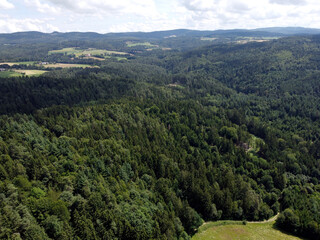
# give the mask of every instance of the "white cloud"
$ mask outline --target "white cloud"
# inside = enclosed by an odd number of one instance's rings
[[[185,27],[184,23],[186,22],[186,16],[173,19],[171,19],[167,16],[163,16],[156,19],[149,18],[148,21],[139,22],[131,21],[125,23],[117,24],[112,24],[107,30],[107,32],[134,32],[138,31],[147,32],[156,31],[167,30],[184,28]]]
[[[270,3],[273,3],[283,5],[305,5],[307,4],[306,0],[270,0]]]
[[[226,29],[235,28],[253,28],[273,26],[298,26],[311,27],[316,25],[320,28],[320,15],[315,12],[320,12],[320,2],[317,0],[239,0],[179,0],[182,7],[186,12],[183,14],[190,16],[186,23],[189,26],[201,29],[215,29],[222,28]]]
[[[46,2],[49,2],[54,5],[62,9],[67,11],[71,11],[79,14],[98,15],[105,15],[109,16],[114,15],[120,15],[129,14],[142,16],[146,16],[157,15],[157,11],[155,3],[153,0],[115,0],[77,0],[79,1],[71,0],[46,0]]]
[[[41,2],[40,0],[24,0],[25,4],[30,7],[33,8],[38,9],[36,10],[42,13],[47,13],[45,14],[51,13],[55,14],[60,12],[60,9],[49,4]]]
[[[7,18],[5,19],[0,19],[0,32],[5,33],[15,32],[28,31],[33,31],[48,32],[59,31],[59,28],[52,25],[52,24],[48,23],[47,19],[19,19]]]
[[[94,31],[102,33],[108,32],[139,31],[151,31],[184,28],[206,30],[241,28],[252,28],[278,26],[299,26],[320,28],[320,4],[319,0],[22,0],[0,0],[0,8],[6,6],[6,8],[15,7],[12,11],[3,11],[2,14],[8,14],[1,21],[7,21],[0,26],[0,31],[20,31],[25,30],[50,31],[50,29],[57,29],[51,25],[59,26],[61,31]],[[45,21],[36,19],[41,19],[45,18],[51,17],[56,20]],[[25,24],[22,19],[29,19]],[[20,1],[25,4],[16,4]],[[8,19],[14,20],[12,24]],[[27,7],[27,10],[20,8]]]
[[[210,11],[215,10],[218,6],[218,2],[219,4],[220,0],[207,1],[199,0],[184,0],[183,3],[183,4],[188,10],[195,11]]]
[[[140,22],[128,21],[124,23],[120,23],[114,22],[111,27],[107,28],[110,31],[115,32],[138,31],[151,31],[180,28],[184,28],[206,30],[244,28],[249,29],[264,27],[283,26],[281,27],[292,26],[315,27],[320,28],[320,3],[316,0],[301,0],[299,4],[296,0],[266,0],[180,0],[170,1],[170,9],[161,17],[151,17],[148,21]]]
[[[231,1],[229,4],[230,11],[235,12],[245,12],[250,10],[250,6],[246,3],[242,1]]]
[[[9,0],[0,0],[0,10],[13,9],[14,7],[15,6],[11,3],[7,1]]]

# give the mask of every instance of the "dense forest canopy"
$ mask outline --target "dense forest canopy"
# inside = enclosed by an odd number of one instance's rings
[[[284,33],[264,29],[257,31],[200,32],[185,30],[148,34],[136,33],[101,35],[93,33],[53,33],[49,35],[39,33],[0,35],[0,66],[5,70],[46,69],[46,73],[38,76],[0,77],[0,239],[189,239],[203,222],[222,219],[251,220],[255,221],[267,219],[281,212],[276,223],[279,228],[310,239],[320,239],[320,60],[320,35],[289,36],[294,29],[289,29]],[[68,68],[56,67],[52,64],[88,64],[88,68]],[[97,49],[111,52],[98,55]],[[60,53],[48,54],[61,49]],[[4,42],[12,40],[11,46]]]

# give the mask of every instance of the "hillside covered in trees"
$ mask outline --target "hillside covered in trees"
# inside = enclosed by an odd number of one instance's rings
[[[288,36],[278,33],[251,33],[235,32],[219,33],[218,41],[212,40],[218,33],[177,32],[175,38],[165,38],[171,32],[143,35],[97,36],[93,34],[70,34],[68,39],[57,33],[52,39],[43,37],[38,41],[25,35],[20,39],[13,35],[14,45],[0,45],[0,56],[2,69],[23,68],[44,69],[35,63],[28,66],[17,63],[25,61],[90,64],[93,68],[50,68],[41,76],[0,78],[0,239],[189,239],[204,222],[225,219],[256,221],[267,219],[280,212],[277,222],[278,228],[306,238],[320,239],[320,63],[320,35]],[[79,57],[66,53],[47,54],[51,51],[65,48],[96,49],[127,52],[126,59],[107,57],[102,61],[100,56]],[[38,49],[32,54],[26,46]],[[0,36],[4,43],[9,36]]]

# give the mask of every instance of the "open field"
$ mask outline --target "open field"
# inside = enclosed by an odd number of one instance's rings
[[[128,47],[143,46],[150,48],[156,48],[160,47],[158,45],[154,45],[149,42],[126,42],[126,43]]]
[[[92,55],[128,55],[128,53],[115,51],[103,50],[95,49],[91,49],[93,50],[86,50],[81,53],[85,55],[91,54]]]
[[[237,37],[236,39],[236,43],[240,44],[244,44],[252,42],[264,42],[277,39],[280,37]]]
[[[104,61],[105,59],[106,58],[96,57],[83,57],[83,59],[91,59],[100,61]]]
[[[118,61],[123,60],[129,60],[125,57],[115,56],[110,57],[112,56],[104,56],[104,58],[92,57],[85,57],[82,59],[91,59],[101,61],[105,61],[107,59],[117,59]]]
[[[0,77],[7,78],[12,77],[29,76],[39,76],[48,71],[38,70],[23,70],[11,69],[13,70],[5,71],[0,72]]]
[[[217,39],[218,38],[210,37],[201,37],[201,40],[206,41],[213,41]]]
[[[54,64],[50,64],[42,65],[46,68],[96,68],[99,66],[95,66],[83,64],[72,64],[60,63],[56,63]]]
[[[19,77],[23,75],[20,73],[19,73],[12,71],[3,71],[1,72],[0,73],[0,77],[3,78],[15,77]]]
[[[17,65],[32,65],[36,63],[37,62],[32,61],[28,61],[26,62],[8,62],[0,63],[0,65],[6,64],[10,66]]]
[[[3,63],[0,63],[0,65],[2,64],[6,64],[10,66],[17,65],[29,65],[42,66],[46,68],[95,68],[98,66],[94,66],[86,64],[73,64],[59,63],[55,63],[43,64],[41,65],[37,62],[7,62]],[[24,73],[24,72],[28,71],[27,76],[29,72],[32,75],[38,75],[39,73],[41,74],[46,71],[36,70],[12,70],[16,72],[20,71],[20,73]],[[99,60],[101,61],[106,59],[91,57],[87,57],[94,59]],[[120,58],[120,60],[125,59],[127,59],[123,57],[117,57],[117,59]],[[29,71],[33,71],[35,73],[33,73]],[[1,74],[4,75],[6,74]]]
[[[251,42],[261,42],[259,43],[264,42],[270,41],[268,40],[258,39],[254,39],[252,40],[240,40],[236,41],[236,43],[241,44],[245,44]]]
[[[290,235],[278,230],[274,228],[274,221],[270,222],[266,222],[258,223],[260,222],[252,223],[248,223],[244,226],[241,221],[219,221],[217,222],[212,222],[204,224],[199,230],[192,238],[192,240],[235,240],[233,239],[242,240],[297,240],[301,239],[301,238]]]
[[[39,76],[48,71],[38,70],[13,70],[17,73],[24,74],[26,76]]]
[[[279,37],[251,37],[240,36],[236,37],[236,39],[241,40],[273,40],[281,38]]]
[[[119,61],[124,60],[129,60],[127,58],[123,57],[114,57]]]
[[[73,48],[62,48],[64,49],[57,50],[53,50],[48,52],[48,55],[54,54],[58,54],[60,53],[68,55],[75,54],[76,54],[84,50]]]
[[[64,49],[57,50],[53,50],[48,52],[48,55],[54,54],[61,53],[68,55],[74,55],[79,58],[79,57],[83,56],[90,57],[93,55],[109,56],[112,55],[128,55],[128,53],[124,52],[113,51],[98,49],[87,49],[69,48],[62,48]]]

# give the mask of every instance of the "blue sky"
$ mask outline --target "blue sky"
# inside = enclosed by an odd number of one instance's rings
[[[36,31],[49,32],[58,31],[62,32],[75,31],[85,32],[90,31],[102,33],[113,32],[165,30],[183,28],[205,30],[244,28],[250,29],[262,27],[285,26],[296,26],[320,28],[320,0],[314,0],[0,0],[0,32],[5,33],[23,31]]]

